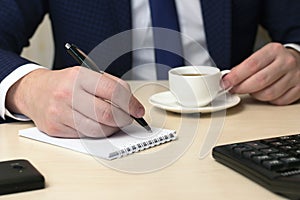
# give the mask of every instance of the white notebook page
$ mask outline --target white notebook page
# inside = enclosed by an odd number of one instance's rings
[[[141,126],[131,125],[124,128],[119,132],[107,138],[99,139],[92,139],[88,138],[74,139],[59,138],[51,137],[44,133],[38,130],[36,127],[20,130],[19,133],[20,136],[43,142],[62,147],[83,153],[88,154],[102,158],[110,160],[124,156],[156,146],[176,139],[176,132],[173,130],[156,128],[152,127],[153,133],[146,132]]]

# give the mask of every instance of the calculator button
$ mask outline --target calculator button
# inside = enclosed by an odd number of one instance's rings
[[[257,150],[250,150],[252,151],[247,151],[243,152],[243,156],[248,159],[252,158],[254,156],[259,156],[263,155],[262,152],[261,152]]]
[[[293,136],[296,138],[299,138],[300,140],[300,134],[298,134]]]
[[[262,161],[268,160],[272,160],[272,157],[271,157],[267,155],[262,155],[260,156],[253,156],[253,159],[255,162],[260,164]]]
[[[297,149],[298,148],[288,145],[284,145],[286,146],[280,146],[279,148],[285,151],[288,151]]]
[[[280,152],[276,153],[273,153],[269,155],[277,159],[280,158],[289,157],[289,154]]]
[[[266,149],[261,149],[260,151],[267,154],[275,153],[279,152],[279,150],[274,148],[270,148]]]
[[[299,144],[300,142],[299,140],[294,139],[290,139],[285,142],[288,142],[290,144]]]
[[[236,147],[233,149],[235,153],[236,153],[240,155],[243,153],[243,152],[252,150],[252,148],[245,146],[239,146],[241,147]]]
[[[231,150],[232,149],[241,145],[237,144],[229,144],[231,145],[226,145],[226,148]]]
[[[262,140],[262,142],[267,144],[279,141],[278,138],[268,138],[270,139],[266,139]]]
[[[278,138],[280,138],[280,140],[287,140],[292,138],[289,136],[282,136]]]
[[[263,160],[262,165],[268,169],[273,170],[278,170],[284,167],[284,163],[282,161],[276,160],[266,160],[268,161],[264,161]]]
[[[245,143],[245,144],[253,148],[258,149],[269,148],[269,146],[264,144],[260,142],[249,142]]]
[[[287,167],[292,167],[299,166],[300,164],[300,159],[299,159],[295,157],[288,157],[286,158],[281,158],[280,160],[285,163],[285,165],[289,166]]]
[[[293,150],[288,153],[290,153],[295,156],[298,157],[300,157],[300,149],[296,149],[298,150]]]
[[[275,142],[270,143],[270,145],[277,147],[281,146],[286,145],[286,143],[279,141]]]

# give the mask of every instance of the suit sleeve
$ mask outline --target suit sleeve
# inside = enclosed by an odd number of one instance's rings
[[[263,27],[267,29],[273,41],[282,43],[283,44],[291,43],[300,44],[300,0],[265,0],[262,7],[261,13],[261,23]]]
[[[38,26],[40,24],[48,10],[47,6],[48,4],[46,0],[1,0],[0,3],[0,58],[0,83],[8,75],[17,68],[28,63],[31,63],[31,61],[25,59],[19,56],[19,55],[24,47],[29,46],[29,39],[31,38]]]

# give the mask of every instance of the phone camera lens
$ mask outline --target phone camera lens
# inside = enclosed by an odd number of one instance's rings
[[[19,170],[20,172],[26,167],[23,166],[19,163],[13,163],[11,164],[12,168]]]

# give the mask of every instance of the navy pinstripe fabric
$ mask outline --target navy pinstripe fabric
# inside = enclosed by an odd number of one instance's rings
[[[130,0],[0,0],[0,82],[8,74],[19,66],[31,61],[20,58],[18,55],[24,47],[29,45],[28,41],[47,12],[51,16],[55,45],[55,50],[54,69],[59,69],[74,65],[77,65],[65,51],[64,46],[65,42],[74,43],[88,53],[95,47],[104,40],[116,34],[131,28],[131,11]],[[206,36],[209,51],[213,59],[220,68],[229,68],[237,64],[251,54],[258,24],[260,23],[269,30],[271,35],[275,41],[286,43],[292,42],[300,44],[300,1],[293,0],[200,0],[202,6]],[[115,75],[120,76],[131,67],[131,55],[129,52],[114,62],[108,67],[108,71]],[[106,53],[110,53],[119,48],[130,47],[132,38],[129,36],[116,47],[109,47],[109,51],[105,52],[100,55],[96,55],[98,60],[106,57]]]

